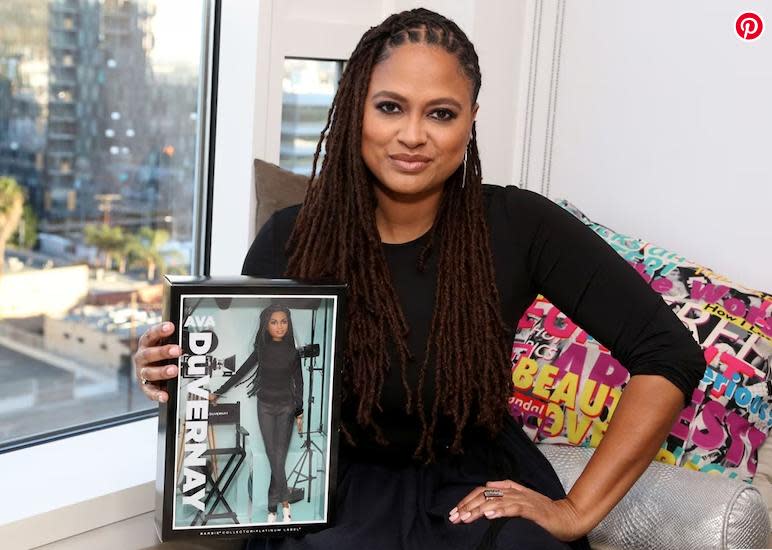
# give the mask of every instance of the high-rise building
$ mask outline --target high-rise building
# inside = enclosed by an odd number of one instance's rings
[[[48,232],[75,234],[86,224],[100,221],[109,204],[109,223],[134,231],[141,226],[160,227],[170,230],[174,238],[189,240],[192,229],[190,224],[197,148],[198,73],[191,71],[154,74],[150,59],[154,39],[151,28],[155,8],[152,0],[49,0],[49,32],[51,75],[46,161],[48,182],[44,218]]]
[[[152,112],[158,114],[149,118],[146,125],[150,146],[150,151],[138,173],[136,181],[138,193],[142,193],[148,207],[163,215],[172,239],[178,241],[188,241],[192,232],[192,218],[190,214],[196,189],[192,184],[196,167],[198,138],[197,91],[194,74],[154,75],[153,85],[148,92],[148,104]]]
[[[98,194],[119,194],[122,198],[113,205],[113,215],[117,223],[128,226],[133,223],[152,225],[153,205],[149,204],[144,190],[137,187],[137,171],[146,160],[151,148],[148,133],[148,123],[152,115],[148,100],[152,75],[148,57],[152,44],[152,34],[149,27],[153,7],[147,2],[127,2],[123,0],[105,0],[101,6],[100,23],[100,46],[103,62],[99,75],[100,88],[99,113],[96,119],[97,137],[92,155],[93,160],[92,189]]]
[[[86,213],[79,199],[87,195],[93,195],[93,190],[89,188],[92,178],[92,151],[96,145],[97,129],[95,124],[100,93],[99,72],[102,62],[99,40],[100,6],[97,2],[78,0],[49,0],[49,68],[50,72],[46,156],[46,181],[44,206],[40,216],[45,222],[54,223],[71,218],[83,218]]]
[[[0,36],[0,175],[12,177],[25,189],[28,203],[35,208],[42,206],[43,168],[43,153],[45,145],[45,108],[48,92],[47,35],[44,30],[29,29],[30,24],[44,25],[46,18],[45,4],[37,5],[19,0],[4,0],[0,5],[0,20],[4,29]]]
[[[42,134],[37,131],[36,122],[40,116],[40,107],[34,97],[25,93],[15,93],[12,81],[4,75],[0,75],[0,175],[13,177],[25,190],[28,204],[39,205],[42,200],[42,157],[43,145]]]
[[[121,194],[121,200],[111,206],[113,216],[120,225],[146,224],[150,212],[143,196],[136,194],[136,171],[148,156],[150,144],[145,134],[150,113],[147,100],[151,73],[147,57],[153,43],[149,23],[153,13],[150,1],[103,0],[49,0],[50,86],[46,164],[47,185],[44,218],[53,232],[67,232],[68,225],[77,231],[85,224],[100,219],[100,195]]]

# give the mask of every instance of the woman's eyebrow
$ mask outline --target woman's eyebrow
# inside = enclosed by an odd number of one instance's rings
[[[407,98],[396,92],[385,90],[381,90],[372,95],[372,100],[383,98],[393,99],[405,103],[410,102]],[[441,97],[430,100],[427,104],[428,106],[443,104],[441,105],[446,105],[450,104],[460,110],[464,109],[459,101],[451,97]]]

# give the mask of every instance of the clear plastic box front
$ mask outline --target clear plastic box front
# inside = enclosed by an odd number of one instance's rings
[[[337,299],[333,296],[207,296],[183,296],[179,331],[182,350],[177,397],[177,448],[175,454],[175,478],[174,529],[257,525],[318,523],[327,521],[327,495],[329,490],[331,397]]]

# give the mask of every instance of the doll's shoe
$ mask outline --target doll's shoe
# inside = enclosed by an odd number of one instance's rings
[[[287,506],[283,506],[283,522],[285,523],[289,523],[292,521],[291,516],[291,509],[289,505]]]
[[[267,519],[267,523],[275,523],[277,518],[277,513],[275,512],[268,512]]]

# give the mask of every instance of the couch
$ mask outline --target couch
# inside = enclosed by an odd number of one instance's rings
[[[757,474],[752,484],[654,462],[617,506],[588,536],[593,548],[605,549],[620,548],[761,548],[771,546],[769,505],[772,501],[772,445],[769,441],[760,448]],[[307,184],[306,178],[283,170],[272,164],[256,159],[254,165],[257,205],[255,231],[278,209],[302,202]],[[581,473],[593,452],[590,448],[542,444],[538,446],[554,467],[567,492]]]

